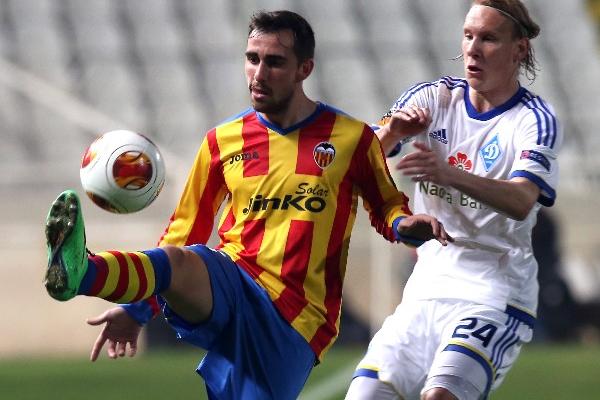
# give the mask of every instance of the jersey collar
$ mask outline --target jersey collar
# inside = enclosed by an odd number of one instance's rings
[[[265,119],[261,113],[255,111],[255,113],[260,122],[268,128],[282,135],[285,135],[311,123],[326,107],[323,103],[317,102],[317,107],[313,113],[303,120],[287,128],[283,128]]]
[[[486,121],[491,119],[501,114],[510,109],[517,104],[526,93],[526,89],[520,86],[516,93],[508,100],[504,103],[497,107],[482,113],[477,112],[471,102],[469,96],[469,92],[470,88],[467,84],[464,94],[464,100],[466,108],[467,113],[469,117],[477,120]]]

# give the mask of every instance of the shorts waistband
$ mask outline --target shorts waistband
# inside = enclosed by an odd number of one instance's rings
[[[527,325],[533,329],[536,319],[536,317],[528,312],[510,305],[506,305],[505,313],[519,320]]]

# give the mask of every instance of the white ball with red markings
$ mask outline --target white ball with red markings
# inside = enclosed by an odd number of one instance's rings
[[[165,167],[163,158],[157,146],[145,136],[129,130],[114,130],[106,133],[97,138],[88,148],[83,155],[80,170],[80,177],[83,188],[90,199],[101,208],[114,213],[131,213],[144,209],[153,202],[160,192],[163,186],[165,178]]]

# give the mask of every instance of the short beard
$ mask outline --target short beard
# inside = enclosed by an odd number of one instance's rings
[[[290,93],[288,96],[278,101],[273,102],[261,103],[257,103],[252,100],[252,105],[255,110],[262,113],[269,114],[281,114],[288,110],[292,101],[293,93]]]

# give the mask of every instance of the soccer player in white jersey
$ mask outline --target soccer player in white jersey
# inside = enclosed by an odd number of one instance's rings
[[[363,360],[358,365],[346,399],[483,399],[502,382],[516,360],[522,345],[531,340],[538,296],[537,267],[531,245],[531,234],[539,207],[554,204],[558,176],[557,153],[562,141],[560,126],[553,109],[547,102],[520,85],[519,78],[522,71],[531,79],[535,78],[536,66],[530,41],[540,30],[520,0],[475,0],[465,17],[462,44],[465,79],[447,77],[413,86],[401,96],[381,122],[378,133],[385,151],[390,152],[407,137],[416,136],[415,151],[402,157],[397,167],[416,182],[414,209],[419,213],[426,212],[438,218],[456,242],[446,247],[432,240],[418,248],[418,260],[405,289],[402,302],[374,337]]]

